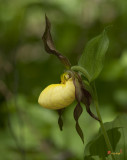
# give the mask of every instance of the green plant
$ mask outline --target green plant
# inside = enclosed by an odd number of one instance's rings
[[[73,81],[75,89],[75,98],[77,102],[77,104],[74,110],[74,116],[76,123],[76,129],[83,142],[84,142],[84,138],[82,130],[79,125],[78,120],[82,112],[81,102],[85,104],[87,112],[95,119],[100,123],[101,131],[99,131],[103,134],[105,143],[107,147],[105,153],[107,153],[107,151],[111,151],[113,154],[114,148],[111,143],[111,139],[109,139],[109,133],[106,129],[104,124],[103,123],[99,108],[98,98],[95,84],[95,80],[99,75],[102,70],[105,56],[106,52],[108,48],[109,42],[106,31],[106,29],[98,36],[94,38],[88,42],[83,53],[80,58],[77,66],[71,66],[71,65],[68,59],[59,52],[56,49],[54,45],[50,31],[51,26],[47,16],[45,16],[46,22],[46,26],[44,34],[42,38],[44,43],[45,50],[49,53],[54,55],[65,65],[66,69],[65,73],[64,74],[68,76],[68,79],[65,78],[62,82],[63,84],[63,81],[67,81],[71,78]],[[65,104],[62,108],[58,107],[58,109],[56,104],[54,108],[58,110],[59,116],[58,122],[61,130],[62,130],[63,123],[61,115],[62,115],[63,108],[67,106]],[[97,117],[91,112],[90,107],[91,100],[93,101],[96,108],[97,116],[99,117]],[[86,158],[84,159],[88,159],[88,158],[93,160],[93,155],[88,155],[84,157]],[[103,156],[98,155],[99,157],[104,159],[108,156],[107,154],[103,154]],[[43,106],[47,108],[48,108],[49,104],[47,101],[48,105],[45,105],[46,101],[41,105]],[[112,154],[110,155],[113,160],[115,160],[115,156]],[[91,144],[87,145],[87,149],[88,149],[90,145]],[[50,97],[51,95],[54,92],[50,92]],[[53,103],[53,101],[49,102]],[[84,153],[88,153],[87,151]]]

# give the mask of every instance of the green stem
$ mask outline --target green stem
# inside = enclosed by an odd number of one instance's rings
[[[108,151],[109,149],[112,153],[113,151],[109,138],[104,126],[101,116],[99,109],[98,98],[96,89],[95,84],[95,82],[92,87],[93,92],[93,96],[96,109],[98,117],[100,120],[100,125],[105,139],[106,145],[107,143]],[[113,160],[115,160],[115,158],[113,154],[111,154]]]
[[[86,71],[83,67],[79,66],[72,66],[71,68],[72,70],[81,72],[88,80],[90,82],[91,77],[90,76],[88,72],[87,73],[87,69]]]
[[[92,94],[94,101],[96,109],[97,114],[99,119],[100,119],[100,125],[102,130],[103,136],[104,134],[105,141],[107,145],[109,151],[110,150],[112,153],[113,151],[109,138],[104,126],[101,116],[99,109],[98,98],[96,89],[95,84],[94,82],[93,85],[91,83],[92,89]],[[91,81],[91,78],[88,72],[83,67],[79,66],[74,66],[70,68],[72,69],[72,70],[80,72],[86,77],[89,82]],[[115,160],[115,158],[113,154],[111,154],[113,160]]]

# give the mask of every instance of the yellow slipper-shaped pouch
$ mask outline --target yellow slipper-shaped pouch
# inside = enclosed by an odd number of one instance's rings
[[[75,97],[75,86],[74,86],[72,78],[67,78],[68,76],[67,74],[63,74],[61,80],[61,84],[54,84],[50,85],[44,89],[41,93],[39,97],[38,102],[42,107],[52,109],[60,109],[64,108],[68,106],[74,101]]]

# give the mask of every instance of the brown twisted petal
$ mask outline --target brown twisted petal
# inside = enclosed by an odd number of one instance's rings
[[[51,25],[47,16],[45,15],[46,26],[45,29],[44,33],[42,37],[43,43],[44,41],[44,46],[47,53],[54,54],[56,56],[57,56],[58,59],[64,64],[67,69],[69,69],[71,65],[68,59],[66,59],[68,58],[64,56],[59,52],[57,51],[54,45],[50,31],[51,27]]]

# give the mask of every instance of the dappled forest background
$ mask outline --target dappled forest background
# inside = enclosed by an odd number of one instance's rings
[[[107,122],[112,120],[118,115],[123,112],[127,112],[127,0],[5,0],[1,0],[0,3],[0,160],[10,160],[14,159],[19,160],[79,160],[83,158],[84,146],[81,141],[75,130],[75,124],[73,114],[74,104],[67,108],[63,115],[64,123],[64,127],[62,133],[59,129],[57,122],[58,116],[56,112],[51,110],[45,109],[39,106],[38,102],[38,97],[40,93],[47,85],[60,82],[60,76],[64,71],[64,66],[57,60],[55,56],[49,55],[45,52],[41,38],[43,34],[45,26],[45,12],[50,19],[52,26],[52,35],[57,49],[64,55],[68,57],[72,65],[76,65],[80,56],[84,49],[86,43],[92,38],[102,32],[105,27],[110,26],[109,28],[108,35],[110,42],[109,48],[106,57],[104,68],[96,82],[100,105],[100,109],[104,122]],[[99,126],[98,122],[91,118],[86,112],[84,106],[84,111],[79,120],[85,136],[85,146],[98,130]],[[93,112],[96,114],[94,107],[92,107]]]

